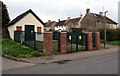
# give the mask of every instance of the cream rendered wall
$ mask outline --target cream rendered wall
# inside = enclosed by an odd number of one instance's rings
[[[44,25],[37,20],[30,12],[29,14],[28,14],[23,18],[15,24],[8,27],[8,28],[10,35],[11,39],[15,40],[14,39],[14,31],[16,30],[16,26],[22,26],[22,31],[25,31],[25,25],[35,25],[35,29],[34,29],[36,33],[37,31],[37,27],[41,27],[42,29],[41,30],[43,33],[44,29],[43,30],[44,26]]]

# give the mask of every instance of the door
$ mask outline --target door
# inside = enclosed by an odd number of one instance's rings
[[[25,41],[34,41],[35,39],[35,38],[34,25],[25,25]]]

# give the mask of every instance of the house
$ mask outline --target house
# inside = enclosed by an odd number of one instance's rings
[[[81,27],[80,23],[82,19],[82,14],[80,17],[71,19],[70,18],[69,16],[67,20],[62,20],[61,22],[59,18],[58,21],[58,23],[56,24],[54,28],[56,29],[54,30],[60,31],[58,30],[62,31],[61,30],[65,31],[69,31],[73,28],[80,28]]]
[[[47,20],[49,21],[45,23],[44,30],[46,31],[50,31],[50,30],[54,31],[54,26],[58,23],[55,21]]]
[[[95,30],[104,28],[105,24],[106,23],[107,23],[106,26],[107,29],[116,29],[117,27],[117,23],[116,22],[109,18],[104,16],[103,12],[99,12],[99,14],[93,13],[90,12],[90,9],[86,9],[86,14],[82,20],[81,23],[81,28],[85,28],[90,30],[93,31]]]
[[[40,33],[44,32],[44,23],[31,9],[27,11],[26,12],[21,14],[21,15],[18,16],[9,23],[7,27],[8,27],[9,32],[11,39],[15,40],[14,39],[14,35],[15,37],[14,32],[15,31],[23,31],[24,32],[23,36],[24,34],[24,39],[23,40],[28,38],[29,39],[33,38],[34,36],[33,37],[33,32],[37,32],[35,34],[36,38],[35,36],[36,40],[40,40],[40,38],[43,42],[43,38],[41,37],[43,37]]]

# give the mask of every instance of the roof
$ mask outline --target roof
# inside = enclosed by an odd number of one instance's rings
[[[19,21],[23,18],[28,14],[30,13],[34,15],[32,16],[35,16],[36,19],[44,25],[44,22],[33,12],[30,8],[29,10],[25,12],[18,16],[10,22],[7,26],[9,26],[13,25]]]
[[[68,20],[70,21],[75,25],[77,25],[81,18],[81,17],[72,19]]]
[[[95,18],[96,18],[97,21],[104,22],[105,17],[106,18],[106,22],[109,23],[114,24],[118,24],[116,22],[109,18],[104,16],[102,16],[98,14],[94,13],[89,13]]]
[[[46,27],[50,27],[55,21],[51,21],[53,22],[46,22],[44,26]]]
[[[67,20],[63,20],[63,21],[58,22],[55,26],[64,26]]]
[[[66,26],[67,23],[71,22],[75,25],[77,25],[81,18],[82,17],[77,17],[79,18],[68,19],[70,20],[64,20],[59,22],[54,26]]]

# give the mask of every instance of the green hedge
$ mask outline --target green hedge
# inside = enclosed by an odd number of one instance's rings
[[[107,29],[106,32],[106,37],[107,41],[113,41],[120,40],[120,29]],[[102,41],[104,38],[104,29],[100,29],[99,32],[100,30],[100,37]]]

